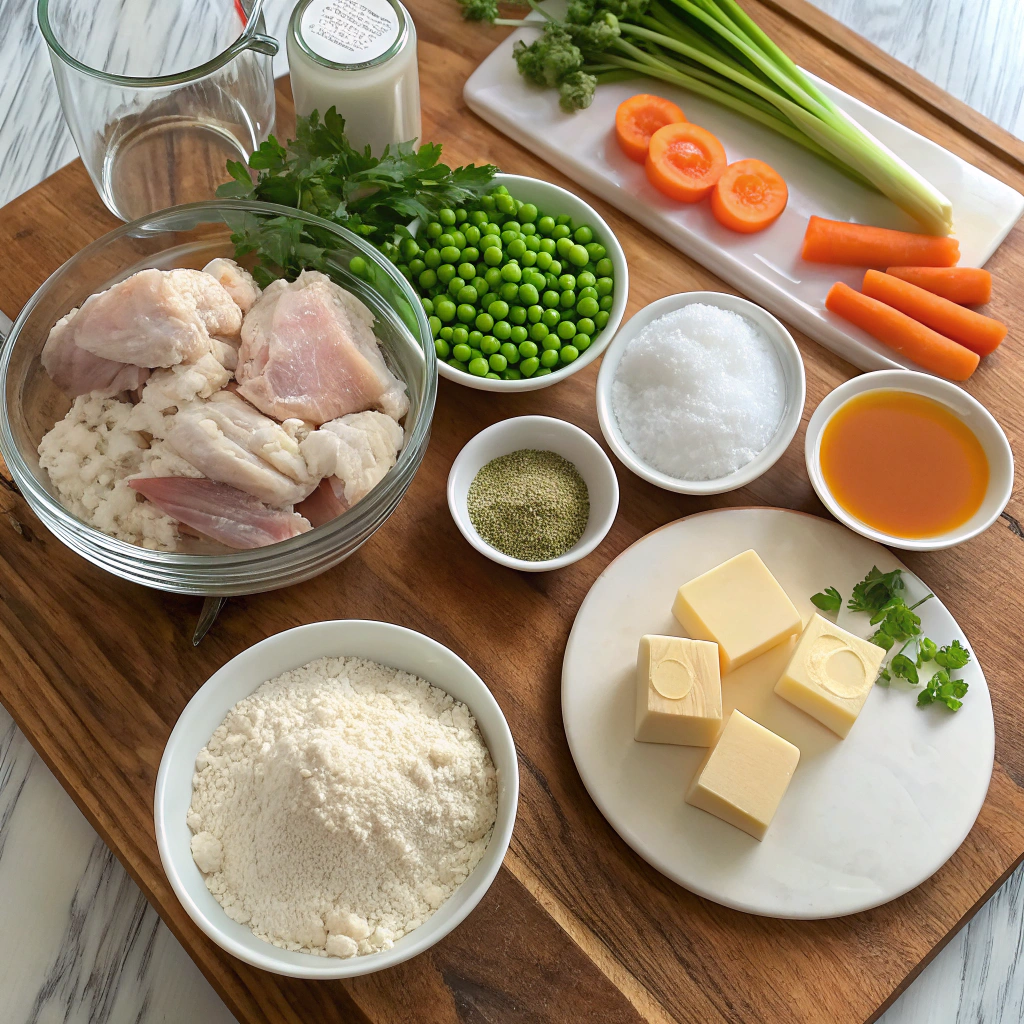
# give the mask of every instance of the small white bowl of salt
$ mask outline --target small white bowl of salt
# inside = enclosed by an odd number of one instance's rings
[[[794,339],[780,321],[755,303],[728,293],[702,291],[671,295],[647,305],[622,327],[604,355],[597,386],[597,411],[603,436],[620,461],[638,476],[664,489],[687,494],[715,494],[744,487],[767,471],[785,451],[797,431],[805,400],[806,384],[803,362]]]

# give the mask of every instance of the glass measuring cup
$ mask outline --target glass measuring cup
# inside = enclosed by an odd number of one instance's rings
[[[245,160],[272,131],[275,107],[272,62],[278,43],[265,34],[261,0],[159,0],[38,0],[38,22],[49,49],[62,109],[86,168],[105,205],[120,219],[131,220],[170,206],[213,198],[217,184],[227,180],[226,160]]]

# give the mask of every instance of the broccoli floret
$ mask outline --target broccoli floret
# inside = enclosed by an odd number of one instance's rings
[[[597,83],[597,79],[593,75],[577,70],[564,77],[559,87],[560,99],[560,105],[564,111],[569,113],[589,107],[592,102]]]
[[[539,85],[550,87],[558,86],[567,76],[579,70],[583,62],[581,51],[573,42],[570,34],[558,23],[550,22],[545,25],[544,34],[527,47],[521,40],[516,45],[513,52],[520,74]]]
[[[498,17],[498,0],[459,0],[461,5],[464,19],[492,22]]]
[[[610,12],[620,19],[636,21],[647,12],[650,0],[597,0],[596,4],[597,10]]]
[[[566,15],[566,21],[571,24],[585,25],[591,22],[595,15],[598,0],[571,0]]]
[[[567,24],[566,28],[570,33],[575,44],[588,56],[594,56],[603,52],[622,34],[617,17],[608,11],[597,17],[592,23],[584,25],[576,24]]]

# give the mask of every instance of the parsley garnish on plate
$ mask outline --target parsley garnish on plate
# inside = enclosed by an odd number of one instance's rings
[[[233,180],[217,188],[218,197],[257,200],[298,209],[345,227],[362,236],[392,259],[402,238],[410,237],[406,225],[415,218],[432,219],[441,208],[460,206],[491,191],[496,168],[491,165],[468,165],[454,169],[440,162],[442,147],[436,144],[415,145],[415,140],[388,147],[379,155],[352,147],[345,134],[345,122],[333,106],[321,120],[317,111],[297,121],[296,138],[282,145],[273,135],[250,156],[248,164],[230,160],[227,166]],[[292,217],[240,217],[232,237],[238,257],[256,256],[253,273],[261,287],[280,276],[294,278],[303,268],[331,272],[334,239],[330,232]],[[259,172],[253,183],[250,168]]]
[[[877,627],[868,640],[890,653],[897,644],[903,644],[881,669],[877,681],[881,685],[888,685],[894,677],[916,686],[922,683],[922,668],[927,664],[935,670],[925,679],[917,701],[919,707],[939,702],[952,711],[960,709],[969,684],[952,674],[969,664],[971,654],[957,639],[942,648],[921,632],[921,619],[915,610],[934,596],[930,593],[912,605],[907,605],[903,595],[906,588],[901,569],[885,573],[873,566],[864,579],[854,587],[846,606],[849,611],[868,614],[870,625]],[[812,603],[822,611],[838,613],[842,606],[842,596],[836,588],[829,587],[811,597]]]

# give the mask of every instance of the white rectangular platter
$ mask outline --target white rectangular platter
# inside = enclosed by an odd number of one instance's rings
[[[863,269],[807,263],[798,256],[809,215],[917,231],[913,220],[884,197],[855,184],[825,162],[759,124],[699,96],[657,80],[642,78],[599,86],[590,108],[568,115],[559,108],[557,90],[540,89],[519,76],[511,51],[517,40],[533,41],[538,32],[524,27],[505,39],[467,80],[463,93],[470,108],[486,121],[652,231],[742,293],[862,370],[915,366],[823,307],[828,288],[838,279],[860,289]],[[662,195],[647,182],[643,168],[623,155],[614,138],[614,111],[623,100],[639,92],[654,92],[679,104],[689,120],[712,131],[724,145],[729,161],[752,157],[766,161],[784,177],[790,190],[788,208],[774,225],[757,235],[739,235],[717,224],[707,202],[680,204]],[[1024,211],[1024,196],[950,152],[821,80],[815,81],[842,108],[952,200],[962,266],[983,266]]]

